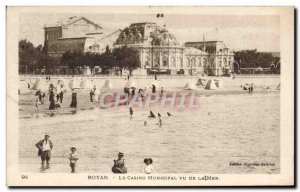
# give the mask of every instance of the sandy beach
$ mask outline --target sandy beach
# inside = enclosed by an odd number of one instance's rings
[[[280,77],[258,78],[238,78],[234,79],[223,77],[224,88],[216,90],[205,90],[202,86],[194,90],[198,93],[201,107],[196,111],[171,111],[173,117],[169,117],[165,114],[170,109],[154,109],[153,113],[162,113],[163,126],[159,128],[157,119],[151,120],[147,118],[149,111],[134,109],[134,116],[130,118],[128,108],[124,107],[116,109],[100,109],[97,103],[89,101],[89,89],[78,90],[78,108],[75,114],[69,107],[71,100],[70,90],[65,94],[61,109],[54,111],[54,117],[49,116],[49,103],[47,99],[45,104],[40,106],[40,116],[36,118],[34,102],[34,90],[27,90],[25,81],[20,81],[19,113],[20,127],[20,145],[19,157],[20,171],[31,172],[69,172],[68,155],[70,146],[77,146],[80,157],[78,164],[78,172],[92,172],[111,173],[111,168],[117,153],[121,151],[125,154],[125,164],[129,173],[142,173],[144,158],[151,157],[154,161],[155,173],[280,173],[279,131],[280,111],[280,91],[275,88],[280,82]],[[37,151],[34,144],[43,137],[45,133],[50,134],[54,145],[51,162],[51,168],[46,170],[40,170],[40,160],[37,155]],[[159,78],[160,84],[165,87],[168,91],[181,90],[187,79],[174,80]],[[240,84],[254,82],[254,94],[249,94],[240,87]],[[120,89],[127,81],[123,78],[112,81],[116,89]],[[154,79],[135,79],[142,88]],[[265,162],[273,165],[265,166],[255,166],[256,162]],[[94,80],[101,88],[105,79]],[[245,166],[233,166],[229,164],[238,162],[245,163]],[[148,122],[147,126],[142,125],[144,121]]]

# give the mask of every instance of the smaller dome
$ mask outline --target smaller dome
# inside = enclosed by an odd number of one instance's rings
[[[156,35],[154,36],[152,41],[152,45],[161,46],[178,46],[178,43],[175,37],[171,34],[165,29],[163,29],[159,32],[161,33],[154,34]]]

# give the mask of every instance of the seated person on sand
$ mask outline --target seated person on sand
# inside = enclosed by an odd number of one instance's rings
[[[115,173],[120,173],[122,174],[127,173],[127,168],[125,167],[125,163],[123,158],[124,156],[124,154],[120,152],[119,151],[118,158],[117,160],[114,160],[114,164],[112,168],[112,172]]]

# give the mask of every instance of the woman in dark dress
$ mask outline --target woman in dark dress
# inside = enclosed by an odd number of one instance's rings
[[[112,168],[112,172],[115,173],[127,173],[127,168],[125,167],[124,158],[123,160],[124,154],[120,152],[119,151],[118,158],[117,160],[114,160],[114,164]]]
[[[55,108],[54,93],[52,89],[50,89],[49,98],[50,103],[49,110],[51,110],[55,109]]]
[[[74,90],[73,88],[72,92],[73,90],[72,95],[72,100],[70,106],[72,108],[77,108],[77,94]]]

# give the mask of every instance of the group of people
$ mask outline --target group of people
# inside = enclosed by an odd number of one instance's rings
[[[49,100],[49,110],[53,110],[57,108],[60,108],[60,106],[63,101],[63,97],[64,93],[61,88],[60,90],[59,90],[54,87],[53,84],[50,84],[48,92]],[[44,104],[46,95],[46,93],[41,91],[42,90],[37,90],[35,96],[36,96],[35,103],[35,111],[38,115],[39,111],[39,105]]]
[[[161,128],[162,126],[162,117],[160,113],[158,111],[158,117],[159,121],[158,124]],[[151,111],[153,110],[150,110],[150,112],[148,118],[152,119],[156,118],[155,114]],[[131,117],[133,116],[133,111],[132,107],[129,107],[130,118]],[[167,112],[168,117],[172,116],[173,115],[169,112]],[[144,126],[148,125],[148,122],[146,121],[144,121]]]
[[[53,110],[57,108],[60,108],[60,106],[63,101],[63,97],[64,93],[62,89],[63,87],[61,84],[60,87],[61,85],[60,89],[54,88],[53,84],[50,84],[49,95],[49,100],[50,104],[49,106],[49,110]]]
[[[39,157],[40,155],[42,168],[44,168],[46,162],[46,168],[50,168],[51,152],[53,148],[53,144],[48,134],[47,133],[43,139],[37,142],[35,146],[38,148],[38,155]],[[112,169],[113,174],[114,173],[123,174],[127,173],[127,169],[125,166],[124,154],[120,152],[118,154],[118,158],[114,161]],[[71,172],[71,173],[75,173],[76,172],[77,162],[79,159],[79,155],[78,155],[76,147],[72,146],[70,149],[71,152],[68,156],[70,164]],[[153,173],[154,169],[152,165],[153,161],[151,158],[145,158],[144,161],[145,165],[144,169],[144,173],[149,174]]]
[[[254,84],[252,83],[246,83],[245,85],[241,85],[241,88],[242,86],[243,90],[248,91],[248,93],[253,93],[254,87],[253,88]]]

